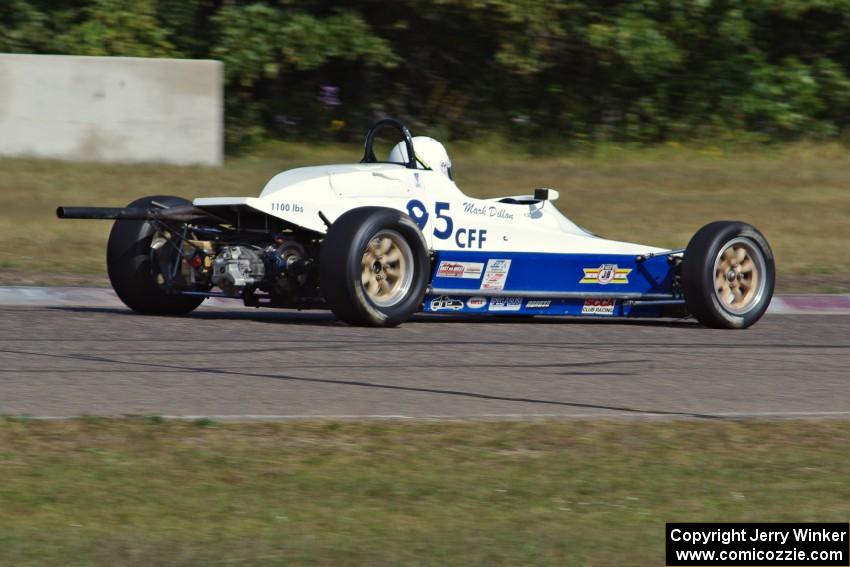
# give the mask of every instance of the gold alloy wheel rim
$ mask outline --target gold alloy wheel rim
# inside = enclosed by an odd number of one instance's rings
[[[737,239],[727,244],[719,254],[715,262],[714,277],[715,291],[722,306],[731,312],[739,314],[747,312],[752,306],[760,300],[763,291],[764,261],[762,256],[753,245],[743,239]]]
[[[367,245],[361,260],[361,283],[366,294],[373,303],[381,307],[388,307],[396,304],[403,300],[407,295],[413,279],[413,254],[409,245],[401,234],[392,230],[383,230],[375,235]]]

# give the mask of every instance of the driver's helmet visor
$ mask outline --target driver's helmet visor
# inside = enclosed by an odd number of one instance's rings
[[[419,155],[416,155],[416,162],[420,165],[425,169],[432,169],[430,170],[438,169],[444,174],[451,180],[454,181],[452,162],[448,159],[440,161],[438,168],[433,167],[422,159],[421,159]]]

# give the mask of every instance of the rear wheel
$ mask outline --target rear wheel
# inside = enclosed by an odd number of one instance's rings
[[[151,243],[157,228],[150,222],[141,220],[116,220],[110,233],[107,249],[107,268],[112,287],[124,304],[134,311],[145,314],[168,315],[181,315],[191,312],[203,302],[204,296],[185,296],[167,293],[158,280],[161,276],[159,269],[152,261],[152,252]],[[149,208],[154,202],[167,207],[190,204],[187,200],[178,197],[162,196],[153,196],[139,199],[129,204],[128,208]]]
[[[733,221],[718,221],[705,226],[696,233],[687,246],[682,262],[681,279],[685,300],[689,311],[703,324],[717,328],[747,328],[760,319],[766,310],[772,297],[775,281],[775,270],[773,254],[764,236],[749,224]]]
[[[416,224],[406,215],[396,210],[378,207],[362,207],[346,212],[331,225],[322,245],[320,260],[320,283],[323,295],[336,316],[349,324],[365,326],[395,326],[405,321],[420,308],[426,289],[430,262],[425,241]]]

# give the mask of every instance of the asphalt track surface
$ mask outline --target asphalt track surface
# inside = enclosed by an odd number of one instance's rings
[[[139,316],[119,306],[2,306],[0,315],[0,414],[58,418],[82,415],[153,415],[243,420],[303,418],[445,418],[517,419],[533,417],[731,418],[744,417],[850,417],[850,315],[769,315],[747,331],[710,330],[688,321],[593,322],[553,318],[459,320],[422,315],[396,329],[356,329],[336,322],[329,313],[204,308],[185,318]]]

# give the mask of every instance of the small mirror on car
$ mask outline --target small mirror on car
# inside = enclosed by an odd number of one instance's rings
[[[544,200],[553,201],[557,200],[559,196],[559,192],[556,190],[548,188],[534,188],[534,199],[539,200]]]

